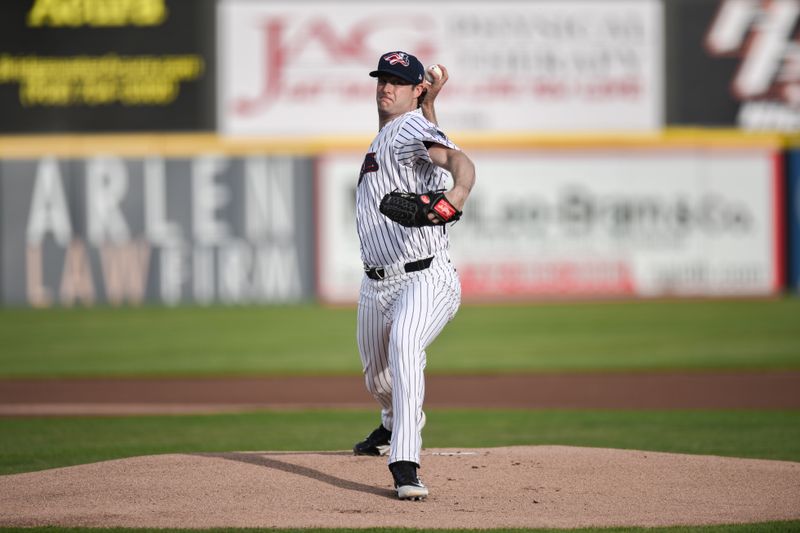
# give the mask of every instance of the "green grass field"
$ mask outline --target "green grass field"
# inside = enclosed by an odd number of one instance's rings
[[[429,351],[429,373],[495,373],[577,371],[746,370],[800,368],[800,299],[782,298],[769,300],[658,301],[571,303],[495,306],[465,306]],[[0,310],[0,377],[175,376],[333,374],[357,374],[360,370],[355,344],[355,309],[308,306],[251,307]],[[338,411],[273,411],[218,415],[98,417],[0,417],[0,475],[147,454],[208,451],[346,449],[375,426],[376,412],[346,410]],[[430,410],[424,435],[426,447],[478,447],[547,444],[606,447],[800,461],[800,411],[712,411]],[[586,529],[571,531],[594,532],[637,531],[711,533],[800,531],[800,521],[736,526],[664,528]],[[0,528],[21,533],[88,531],[62,528]],[[400,530],[374,529],[365,531],[395,532]]]
[[[770,300],[652,301],[494,306],[465,306],[429,350],[428,373],[454,373],[709,369],[800,369],[800,298]],[[294,374],[355,374],[361,370],[355,342],[355,309],[308,306],[251,307],[0,310],[0,377],[219,375]]]
[[[282,411],[216,415],[36,418],[0,418],[0,474],[16,473],[118,458],[162,453],[281,450],[347,450],[376,425],[376,413],[364,411],[324,411]],[[496,446],[550,444],[601,447],[800,461],[800,412],[758,411],[607,411],[533,410],[506,411],[484,410],[428,410],[428,423],[423,434],[425,447],[492,447]]]

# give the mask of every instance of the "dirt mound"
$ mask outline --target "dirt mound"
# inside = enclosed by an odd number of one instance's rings
[[[530,446],[481,449],[425,449],[420,476],[432,491],[426,502],[396,501],[385,458],[353,457],[349,452],[244,452],[148,456],[0,477],[0,526],[58,526],[193,528],[224,527],[352,527],[476,528],[519,527],[655,526],[732,523],[800,519],[800,463],[606,449],[553,446]]]

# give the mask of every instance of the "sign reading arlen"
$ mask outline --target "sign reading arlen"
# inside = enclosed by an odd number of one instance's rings
[[[1,162],[4,195],[0,200],[2,256],[2,293],[5,303],[40,307],[100,304],[181,303],[247,303],[292,302],[310,298],[313,290],[312,223],[307,215],[310,210],[311,165],[288,158],[245,157],[239,158],[205,155],[187,159],[123,159],[112,156],[94,157],[83,160],[61,160],[49,157],[36,160],[13,160]]]
[[[172,0],[27,0],[5,4],[0,22],[0,106],[3,110],[0,133],[90,131],[150,131],[205,130],[214,129],[214,2],[210,0],[187,2]]]

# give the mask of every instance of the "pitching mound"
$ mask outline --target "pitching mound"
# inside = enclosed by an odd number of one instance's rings
[[[0,477],[0,526],[185,527],[366,527],[381,526],[440,528],[635,526],[731,523],[800,519],[800,463],[559,446],[537,446],[462,450],[425,450],[420,478],[431,488],[431,496],[424,502],[396,501],[384,458],[354,457],[346,452],[287,453],[255,452],[148,456]]]

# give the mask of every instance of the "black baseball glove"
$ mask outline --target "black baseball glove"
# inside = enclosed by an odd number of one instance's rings
[[[420,194],[400,191],[393,191],[383,197],[379,206],[380,212],[393,221],[407,227],[416,227],[429,226],[453,222],[460,219],[462,212],[453,206],[445,196],[443,191],[431,191]],[[432,213],[439,224],[437,224],[427,216]]]

